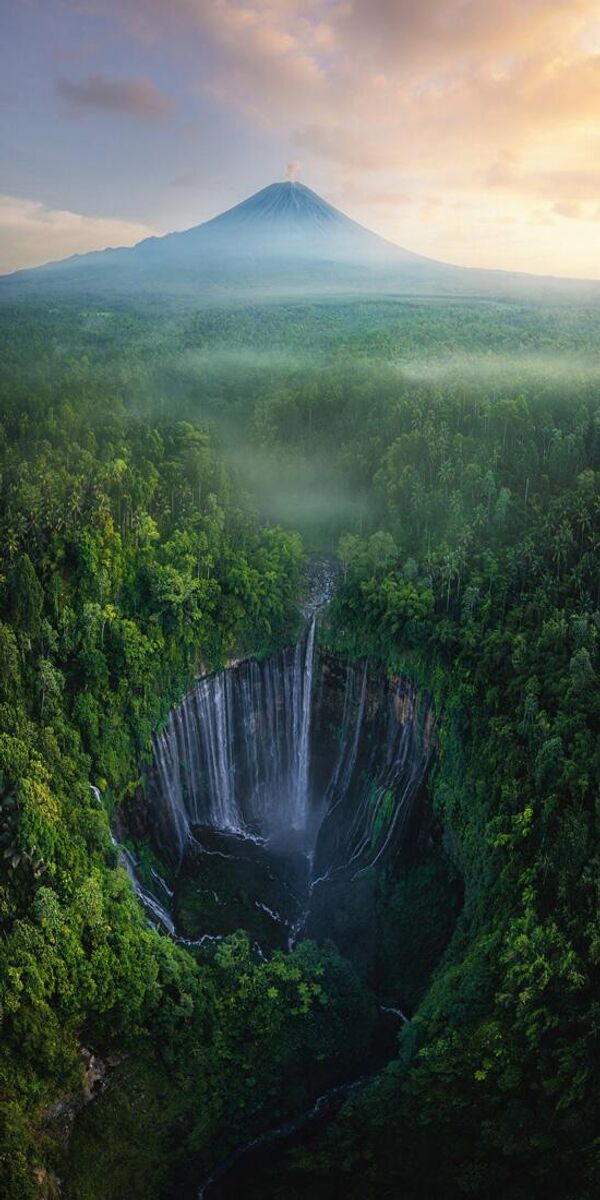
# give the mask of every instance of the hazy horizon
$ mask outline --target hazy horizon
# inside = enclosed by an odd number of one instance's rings
[[[4,135],[3,187],[0,196],[0,269],[2,273],[199,224],[291,171],[321,196],[366,227],[413,252],[453,264],[593,279],[600,277],[600,208],[598,204],[597,136],[600,23],[592,0],[521,4],[475,1],[468,4],[430,0],[417,11],[408,3],[320,0],[176,0],[166,8],[155,0],[77,2],[73,0],[20,0],[4,13],[2,48]]]

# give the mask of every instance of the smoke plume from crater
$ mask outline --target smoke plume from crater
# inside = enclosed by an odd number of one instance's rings
[[[285,176],[285,181],[295,182],[298,178],[301,167],[301,163],[298,159],[288,161],[286,169]]]

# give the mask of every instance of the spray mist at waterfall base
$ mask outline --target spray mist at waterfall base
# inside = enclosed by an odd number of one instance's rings
[[[288,949],[295,928],[303,921],[308,903],[310,872],[310,860],[300,841],[293,834],[285,838],[264,842],[204,827],[197,830],[181,868],[176,890],[175,920],[180,933],[192,943],[208,930],[213,937],[221,937],[244,928],[259,953],[266,954],[272,949]]]
[[[246,1195],[254,1171],[282,1147],[309,1136],[342,1102],[347,1090],[361,1084],[393,1054],[399,1029],[415,1005],[450,936],[461,902],[460,889],[448,875],[440,839],[432,824],[427,773],[436,750],[435,718],[430,696],[401,676],[391,677],[381,664],[343,658],[319,646],[316,608],[307,607],[305,631],[298,642],[261,661],[249,659],[198,681],[154,737],[154,756],[145,787],[145,837],[156,855],[154,868],[141,879],[135,855],[125,854],[124,863],[150,922],[201,959],[212,956],[221,939],[243,929],[258,959],[293,949],[304,938],[333,946],[348,962],[380,1012],[373,1040],[357,1050],[358,1080],[345,1083],[332,1062],[329,1089],[305,1112],[241,1146],[201,1184],[176,1179],[174,1197]]]
[[[342,952],[352,951],[358,921],[366,947],[374,939],[368,918],[374,903],[374,881],[379,867],[418,845],[428,818],[426,776],[434,741],[434,722],[429,696],[419,695],[406,679],[389,679],[381,667],[362,661],[343,661],[320,650],[317,639],[317,615],[313,610],[301,640],[261,662],[250,659],[216,675],[200,678],[154,739],[154,764],[148,780],[151,838],[161,858],[170,865],[173,895],[167,910],[178,936],[189,945],[207,949],[215,940],[243,928],[260,954],[293,946],[300,936],[335,937]]]

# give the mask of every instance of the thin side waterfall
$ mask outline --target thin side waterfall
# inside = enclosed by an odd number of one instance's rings
[[[390,683],[382,671],[369,674],[369,662],[348,665],[345,676],[342,716],[338,749],[323,792],[322,810],[314,850],[311,890],[345,874],[353,878],[393,855],[412,835],[412,823],[426,776],[434,744],[433,723],[429,696],[419,698],[411,684],[400,679]],[[324,720],[322,714],[316,718],[318,725]]]
[[[178,859],[181,858],[190,833],[189,823],[182,797],[182,787],[176,733],[177,717],[172,712],[167,729],[153,736],[154,764],[163,803],[157,813],[158,820],[157,837],[162,842],[168,838]]]
[[[161,927],[167,931],[171,936],[175,936],[175,926],[171,915],[152,893],[143,887],[137,876],[137,864],[128,848],[120,844],[111,831],[110,835],[111,841],[118,854],[119,865],[125,869],[135,893],[147,915],[150,923],[154,928]],[[167,894],[171,898],[173,894],[166,883],[158,873],[153,870],[152,874],[154,879]],[[90,783],[91,790],[98,804],[103,806],[102,794],[97,786]]]
[[[368,659],[363,664],[358,702],[356,706],[353,694],[356,686],[356,672],[349,663],[347,668],[344,695],[344,709],[339,750],[335,766],[328,789],[329,803],[327,807],[328,814],[344,798],[350,785],[355,770],[366,705],[368,676]]]
[[[147,913],[151,924],[155,927],[162,926],[171,936],[175,936],[176,931],[174,922],[170,914],[151,892],[144,888],[137,877],[137,865],[132,855],[126,847],[119,847],[119,854],[121,865],[125,868],[133,888],[142,906]]]
[[[312,706],[312,692],[316,622],[316,614],[314,614],[309,629],[304,657],[304,670],[296,672],[301,683],[301,694],[298,705],[299,711],[299,730],[295,740],[297,745],[297,762],[294,781],[294,810],[293,815],[294,827],[299,830],[306,829],[308,815],[309,793],[310,741],[310,725]]]

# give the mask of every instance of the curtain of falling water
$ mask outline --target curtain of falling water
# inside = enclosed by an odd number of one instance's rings
[[[180,861],[192,826],[207,826],[245,836],[266,838],[293,833],[313,856],[316,874],[354,865],[357,870],[375,863],[398,843],[427,768],[431,747],[431,712],[426,698],[419,711],[414,689],[403,680],[391,685],[383,673],[369,683],[368,662],[347,665],[343,690],[336,700],[340,710],[339,737],[331,749],[318,794],[312,795],[311,754],[322,740],[320,701],[313,693],[316,624],[314,617],[303,640],[261,663],[250,660],[229,671],[201,680],[171,715],[167,727],[154,738],[155,763],[154,778],[157,838],[173,860]]]
[[[181,858],[191,825],[211,826],[223,830],[266,837],[281,829],[293,830],[301,834],[306,830],[309,811],[311,704],[315,650],[316,619],[314,615],[304,638],[292,649],[286,649],[260,664],[252,660],[241,664],[237,669],[200,680],[170,717],[166,728],[154,736],[154,757],[160,802],[160,840]]]

